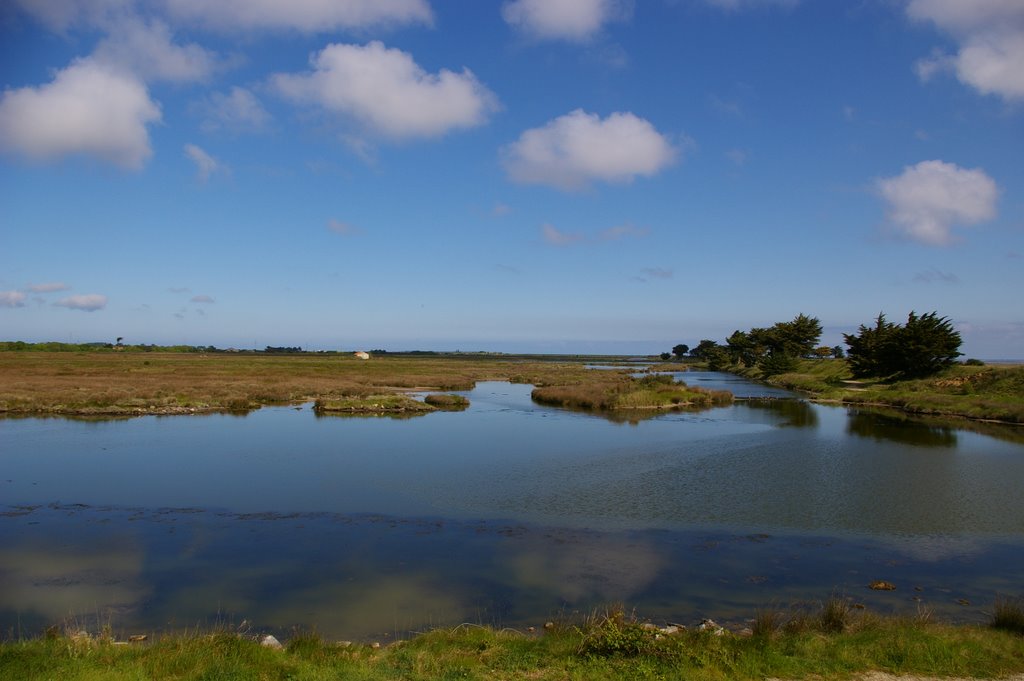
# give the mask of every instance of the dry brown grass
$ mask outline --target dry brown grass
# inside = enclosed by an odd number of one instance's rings
[[[94,415],[160,413],[186,413],[249,409],[268,404],[338,399],[409,390],[446,391],[471,389],[480,380],[507,380],[543,384],[599,373],[584,369],[582,363],[509,360],[455,356],[433,357],[376,357],[368,362],[343,355],[283,355],[237,354],[0,352],[0,413],[18,414],[47,413]]]

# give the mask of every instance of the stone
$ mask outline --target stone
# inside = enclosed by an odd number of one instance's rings
[[[668,635],[672,635],[677,634],[680,630],[678,626],[674,625],[668,625],[668,626],[660,628],[659,631],[664,634]]]
[[[892,583],[887,581],[881,580],[875,580],[868,584],[869,589],[887,591],[892,591],[896,590],[896,586]]]
[[[379,649],[381,648],[381,644],[378,642],[374,642],[371,644],[371,648],[374,649]]]
[[[716,636],[721,636],[725,634],[725,630],[711,619],[704,619],[698,627],[698,631],[705,632],[709,632]]]
[[[271,635],[266,635],[261,639],[260,644],[261,646],[270,648],[276,650],[282,650],[283,646],[275,636]]]
[[[144,634],[139,634],[137,635],[133,635],[129,636],[128,641],[133,643],[146,641],[148,639],[148,635]]]

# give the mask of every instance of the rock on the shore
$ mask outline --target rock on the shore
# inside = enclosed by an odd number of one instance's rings
[[[266,647],[276,650],[280,650],[283,649],[283,645],[272,635],[266,635],[260,640],[260,645]]]

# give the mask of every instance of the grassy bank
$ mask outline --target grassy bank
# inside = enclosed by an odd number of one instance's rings
[[[140,643],[120,644],[109,636],[63,635],[0,644],[0,677],[29,680],[58,678],[75,681],[118,679],[341,679],[536,679],[842,679],[874,669],[895,674],[997,678],[1024,672],[1024,645],[1019,602],[1009,606],[1016,616],[1004,627],[956,627],[930,622],[924,616],[912,619],[883,618],[852,609],[847,600],[831,598],[816,609],[759,612],[746,631],[735,635],[711,623],[692,629],[654,626],[613,608],[578,622],[558,622],[527,632],[469,626],[433,631],[387,647],[325,641],[313,634],[295,634],[280,650],[261,645],[258,638],[227,631],[166,636]]]
[[[808,393],[817,399],[864,405],[884,405],[917,414],[946,417],[953,416],[1024,424],[1024,366],[976,366],[956,365],[931,378],[889,382],[873,379],[853,380],[845,360],[800,360],[797,371],[764,378],[756,368],[737,370],[740,375],[782,387]]]

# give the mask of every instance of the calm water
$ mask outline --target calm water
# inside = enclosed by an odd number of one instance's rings
[[[283,633],[298,625],[333,637],[386,639],[425,627],[470,621],[510,626],[537,625],[554,616],[620,600],[653,619],[688,622],[709,616],[738,622],[764,604],[812,601],[839,592],[882,611],[913,612],[921,601],[952,620],[979,620],[998,594],[1024,594],[1024,448],[1018,430],[990,435],[878,414],[772,398],[701,412],[675,412],[626,424],[532,404],[529,386],[483,382],[468,393],[470,410],[405,419],[316,417],[310,408],[266,408],[246,416],[148,417],[122,421],[86,422],[58,419],[0,420],[0,636],[37,633],[42,626],[65,619],[108,621],[121,631],[230,624]],[[740,397],[775,398],[780,392],[721,374],[691,372],[681,376],[692,384],[731,390]],[[874,578],[894,581],[897,592],[872,592],[864,586]]]

